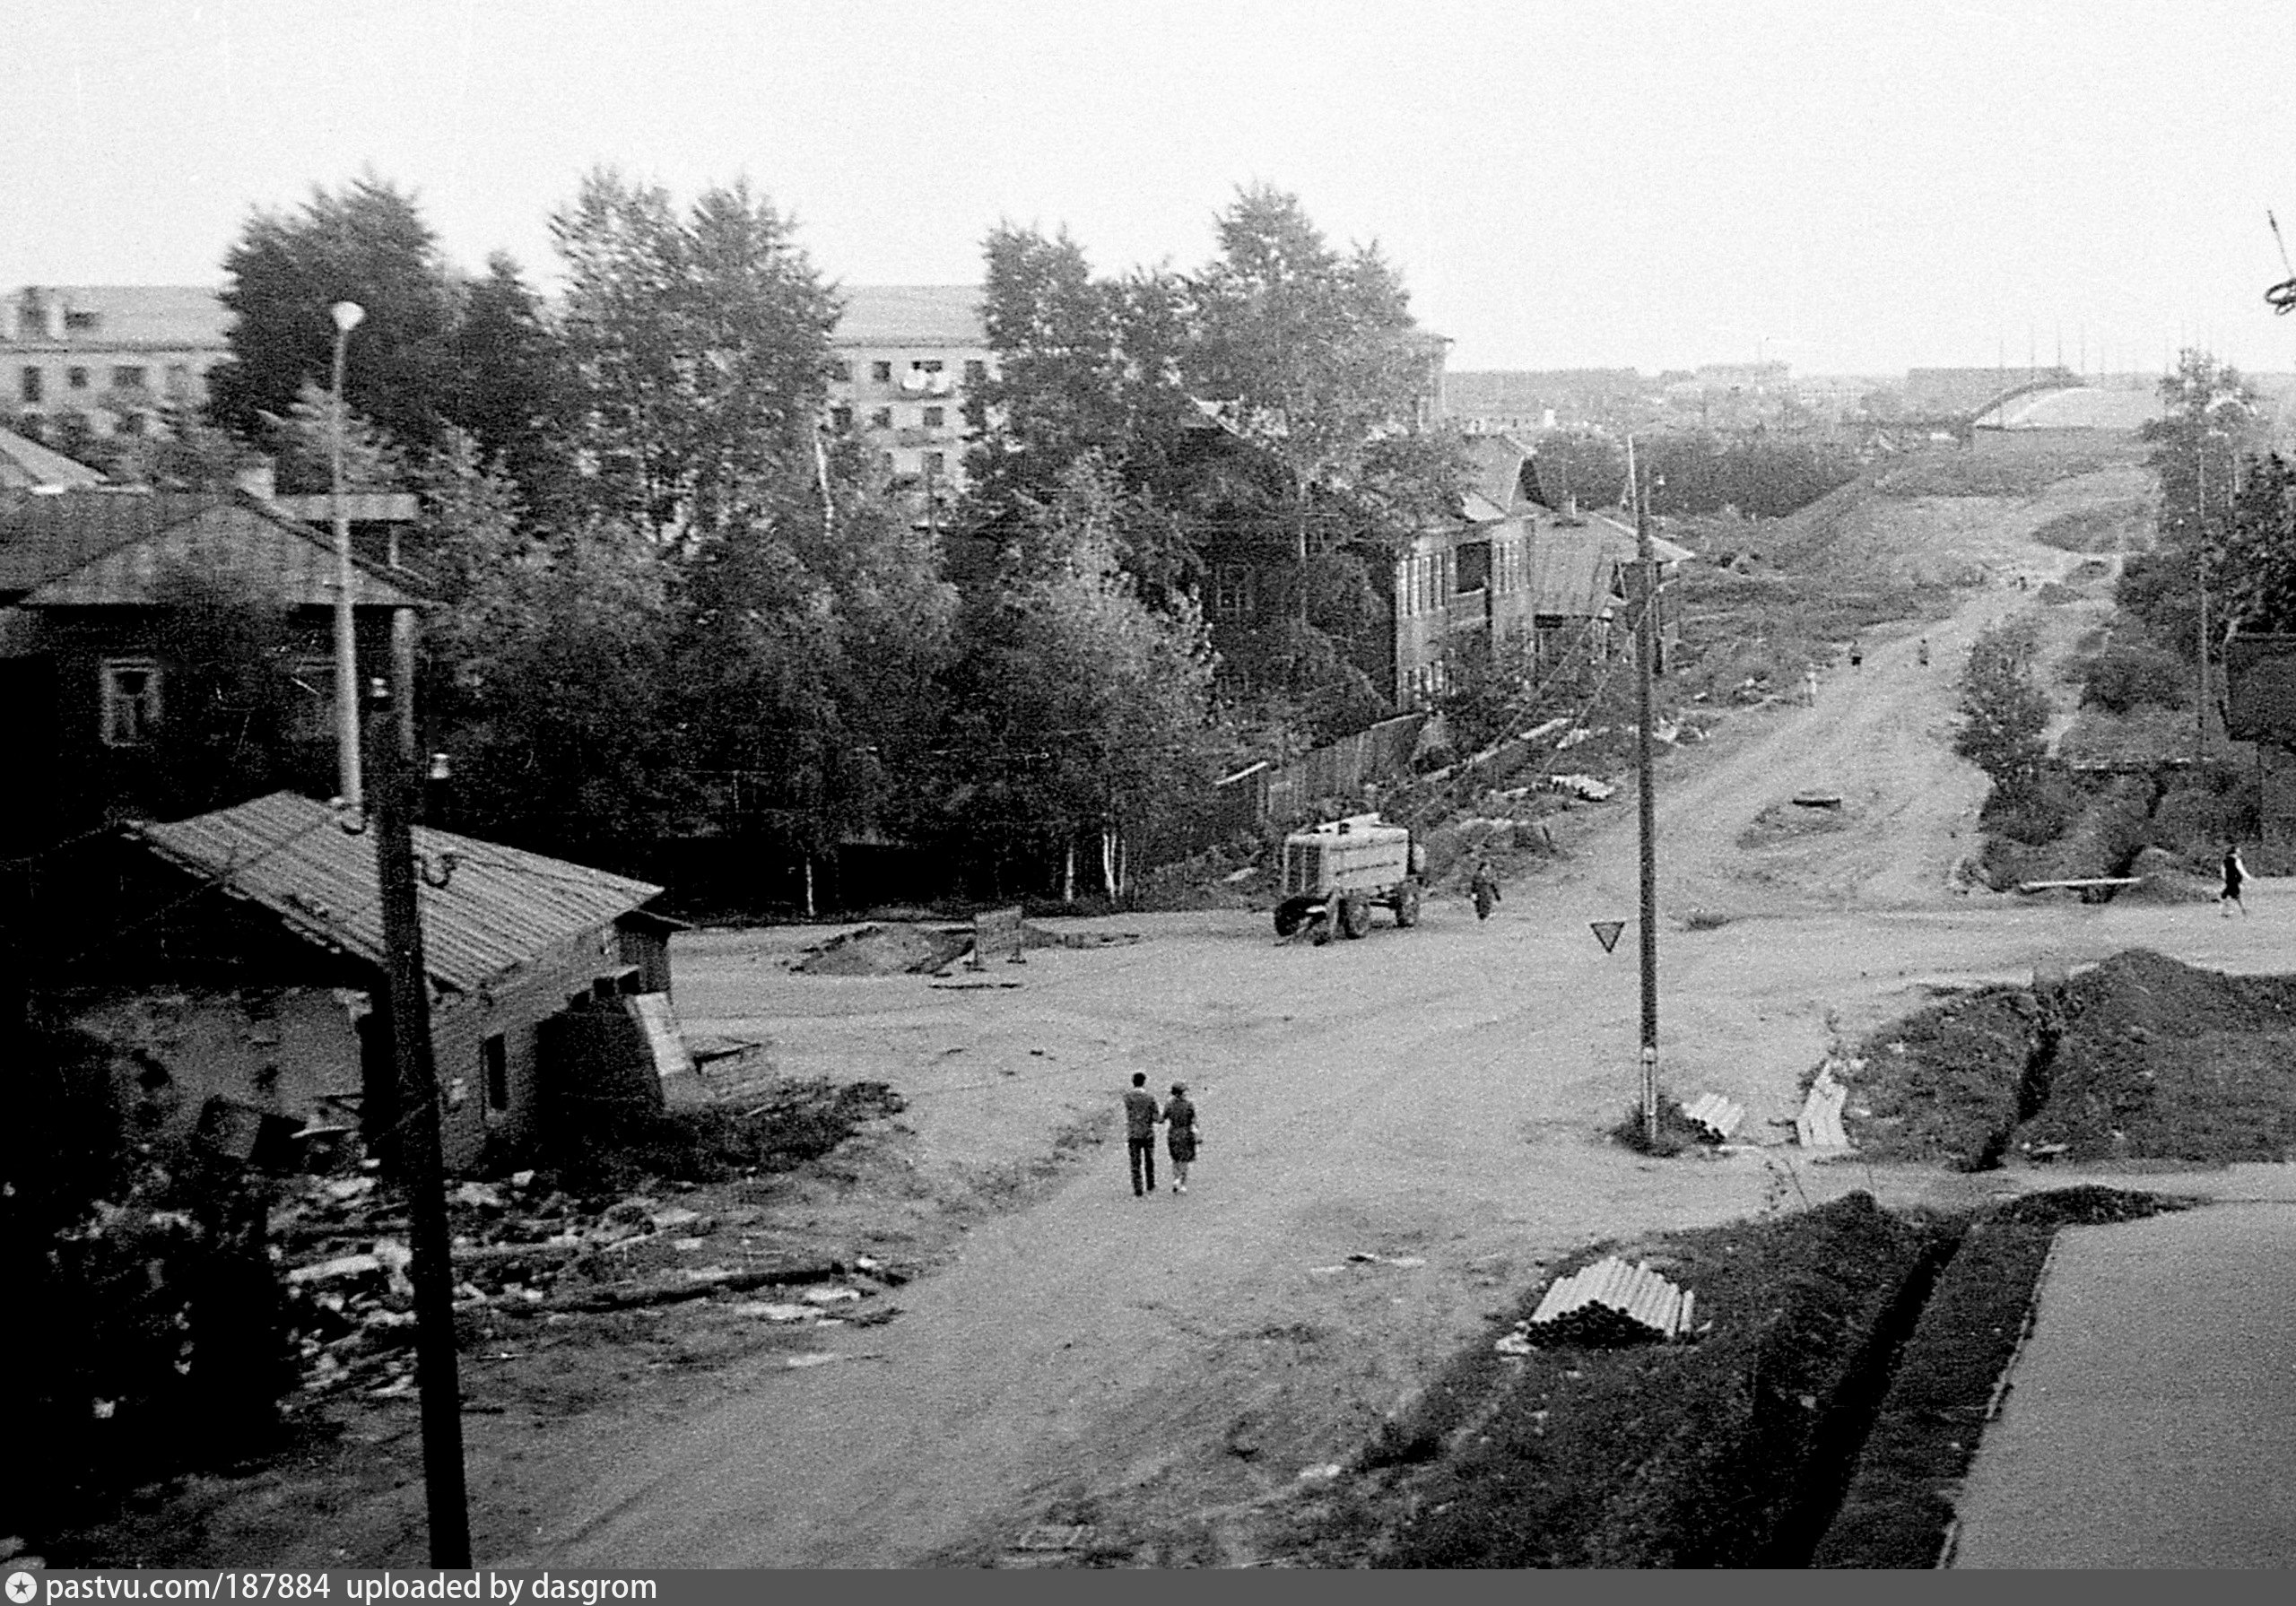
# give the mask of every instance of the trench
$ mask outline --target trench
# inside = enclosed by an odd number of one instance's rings
[[[1960,1226],[1926,1248],[1865,1338],[1830,1401],[1795,1478],[1796,1495],[1752,1567],[1806,1570],[1839,1515],[1861,1454],[1877,1421],[1900,1359],[1939,1280],[1963,1242],[1967,1227]]]

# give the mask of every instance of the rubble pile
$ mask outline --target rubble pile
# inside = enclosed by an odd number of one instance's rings
[[[796,1259],[741,1235],[764,1219],[756,1208],[736,1205],[709,1212],[642,1194],[600,1201],[556,1191],[523,1170],[501,1181],[452,1184],[448,1197],[457,1314],[564,1322],[582,1315],[664,1306],[787,1288],[787,1302],[751,1300],[724,1307],[733,1314],[778,1322],[867,1325],[891,1318],[892,1307],[867,1301],[907,1279],[870,1257]],[[319,1396],[357,1389],[384,1398],[413,1389],[414,1315],[407,1218],[399,1194],[370,1171],[346,1176],[299,1178],[272,1211],[271,1255],[283,1271],[305,1392]]]

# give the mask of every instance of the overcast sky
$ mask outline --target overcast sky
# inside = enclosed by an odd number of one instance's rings
[[[999,218],[1069,228],[1102,270],[1207,257],[1213,214],[1253,179],[1292,189],[1335,241],[1377,239],[1405,270],[1422,322],[1454,339],[1453,369],[1689,365],[1772,357],[1812,374],[2054,359],[2157,370],[2178,344],[2202,343],[2253,371],[2296,369],[2296,317],[2274,319],[2260,298],[2283,269],[2265,212],[2296,225],[2296,15],[2286,4],[1960,4],[1343,0],[1126,4],[1119,0],[8,0],[0,68],[0,283],[220,282],[222,257],[253,207],[287,208],[367,169],[414,191],[451,259],[474,270],[499,248],[550,282],[549,214],[598,163],[665,183],[681,196],[744,174],[795,219],[818,267],[846,283],[974,281],[982,235]]]

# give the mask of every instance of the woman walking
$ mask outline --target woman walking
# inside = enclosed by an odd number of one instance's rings
[[[2228,843],[2222,864],[2222,885],[2220,894],[2220,911],[2223,917],[2229,918],[2236,907],[2244,917],[2248,914],[2242,898],[2242,890],[2248,874],[2239,856],[2237,843]]]
[[[1185,1195],[1189,1168],[1196,1155],[1198,1142],[1196,1108],[1187,1098],[1186,1083],[1173,1082],[1165,1108],[1168,1150],[1173,1171],[1173,1194]]]

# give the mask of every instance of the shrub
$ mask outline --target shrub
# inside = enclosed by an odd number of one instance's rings
[[[2108,646],[2080,666],[2083,706],[2098,706],[2116,714],[2126,714],[2141,704],[2177,709],[2189,705],[2191,689],[2183,664],[2173,655],[2152,646],[2116,644]]]

